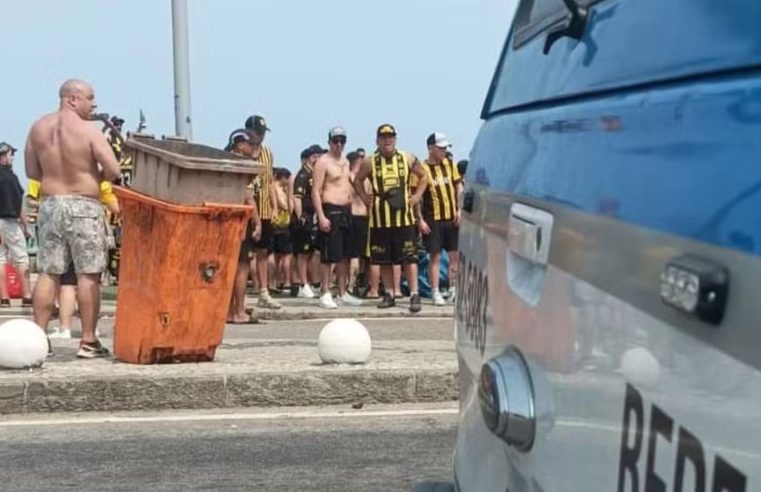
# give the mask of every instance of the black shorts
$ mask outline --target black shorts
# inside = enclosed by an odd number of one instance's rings
[[[262,228],[260,240],[254,242],[253,247],[256,250],[266,250],[268,253],[273,251],[274,241],[274,229],[272,225],[271,220],[267,219],[265,220],[261,220]]]
[[[341,206],[325,203],[323,207],[324,214],[331,223],[330,232],[326,233],[319,231],[318,233],[321,255],[321,262],[325,264],[337,263],[349,259],[351,220],[351,209],[349,205]]]
[[[71,263],[68,269],[61,275],[60,280],[60,286],[77,286],[78,282],[77,281],[77,277],[73,263]]]
[[[369,228],[369,235],[370,257],[371,264],[385,265],[394,264],[404,264],[417,263],[418,259],[417,248],[418,240],[417,231],[415,226],[403,226],[405,227],[375,228]]]
[[[241,263],[248,263],[254,259],[254,241],[251,236],[253,232],[253,225],[249,220],[246,227],[245,236],[241,244],[238,262]]]
[[[314,229],[312,217],[306,217],[299,221],[295,221],[292,225],[291,236],[292,237],[293,253],[299,255],[311,255],[315,249],[315,242],[316,234]]]
[[[274,235],[273,244],[273,250],[275,254],[286,255],[293,253],[293,247],[291,239],[290,229],[277,229],[277,231]]]
[[[458,251],[459,227],[456,226],[452,220],[444,221],[438,221],[425,219],[431,230],[430,234],[424,237],[425,248],[428,253],[439,253],[443,250],[450,252]]]
[[[369,221],[368,216],[360,216],[352,215],[350,229],[349,258],[363,258],[367,256],[367,244]]]

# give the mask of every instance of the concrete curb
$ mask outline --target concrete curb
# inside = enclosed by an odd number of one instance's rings
[[[265,372],[187,377],[143,378],[131,376],[126,377],[70,380],[56,379],[0,382],[0,414],[187,409],[201,409],[239,407],[265,407],[354,404],[359,403],[371,404],[422,403],[454,401],[459,397],[457,372],[451,371],[377,371],[336,369],[329,370],[286,373],[282,372]]]

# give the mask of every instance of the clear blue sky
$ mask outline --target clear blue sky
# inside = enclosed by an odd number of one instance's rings
[[[189,0],[191,92],[194,141],[222,147],[230,131],[242,125],[247,115],[264,114],[273,131],[266,138],[279,166],[297,169],[300,150],[312,143],[324,144],[329,126],[340,124],[348,129],[350,147],[374,148],[374,130],[381,122],[393,122],[399,133],[399,147],[423,155],[425,151],[424,139],[432,130],[444,131],[452,141],[456,158],[466,157],[480,124],[479,112],[514,11],[516,0],[386,0],[378,3],[359,0]],[[157,135],[174,134],[171,0],[33,0],[26,2],[7,2],[3,7],[3,26],[0,30],[3,72],[0,138],[22,149],[29,126],[40,115],[58,109],[57,88],[63,80],[73,77],[89,80],[95,87],[99,110],[124,117],[128,129],[135,130],[140,107],[146,114],[149,132]],[[19,155],[13,168],[23,178],[23,156]]]

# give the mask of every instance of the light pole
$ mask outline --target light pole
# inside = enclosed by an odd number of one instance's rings
[[[174,80],[175,126],[177,135],[185,138],[189,141],[192,140],[191,109],[190,98],[190,74],[189,65],[187,0],[172,0],[173,47],[174,63]]]

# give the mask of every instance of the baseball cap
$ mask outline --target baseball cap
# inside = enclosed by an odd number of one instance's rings
[[[257,115],[253,115],[246,119],[245,124],[245,130],[262,131],[272,131],[267,127],[265,118],[261,116]]]
[[[315,144],[305,149],[305,157],[307,158],[313,156],[311,155],[319,154],[323,154],[327,152],[328,151],[324,149],[319,145]]]
[[[343,127],[337,126],[338,127],[333,127],[329,132],[328,138],[331,139],[335,137],[347,137],[347,133],[345,129]]]
[[[396,136],[396,131],[394,127],[392,125],[388,124],[383,124],[378,127],[377,132],[377,136],[382,136],[387,135]]]
[[[435,132],[427,137],[426,144],[429,146],[435,146],[443,149],[451,147],[451,145],[444,134],[439,132]]]
[[[250,137],[248,133],[245,129],[235,129],[230,135],[228,144],[231,149],[237,142],[243,141],[250,142]]]
[[[7,154],[5,153],[11,152],[11,154],[16,154],[14,153],[18,150],[10,144],[5,142],[0,142],[0,155],[3,154]]]

